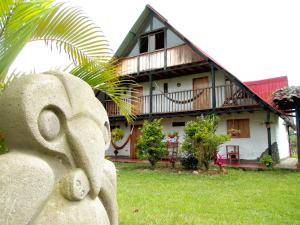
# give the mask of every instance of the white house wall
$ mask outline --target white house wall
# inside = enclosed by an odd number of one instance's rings
[[[223,133],[223,134],[227,132],[227,120],[238,119],[249,119],[250,133],[250,138],[233,138],[225,144],[220,147],[220,153],[226,156],[226,150],[225,145],[239,145],[240,153],[240,159],[255,160],[262,154],[260,153],[264,152],[268,147],[267,134],[267,130],[264,123],[266,116],[266,112],[257,112],[249,113],[245,112],[245,113],[222,115],[217,132],[218,133]]]
[[[275,134],[275,141],[277,142],[278,146],[279,154],[281,160],[290,156],[289,149],[288,134],[285,122],[282,118],[278,117],[276,118],[275,119],[275,123],[270,125],[274,126]],[[273,140],[272,141],[273,143]]]
[[[236,119],[249,119],[250,133],[250,138],[233,138],[229,141],[222,145],[219,149],[220,153],[226,156],[226,145],[239,145],[240,151],[240,155],[241,159],[252,160],[256,160],[268,147],[267,134],[267,130],[264,122],[266,118],[266,112],[262,111],[257,112],[249,113],[248,112],[240,113],[224,114],[220,116],[220,120],[218,128],[216,133],[223,134],[227,134],[227,120]],[[283,120],[277,116],[273,116],[278,122],[275,123],[271,130],[272,137],[271,138],[272,143],[276,141],[278,144],[280,159],[288,157],[289,153],[288,144],[287,133],[283,124]],[[179,136],[179,142],[182,142],[184,137],[183,126],[177,127],[172,127],[172,122],[186,122],[195,119],[195,117],[181,117],[167,118],[162,120],[162,124],[166,135],[169,133],[178,132]],[[128,143],[123,150],[119,151],[119,155],[130,156],[130,144]],[[127,138],[130,131],[130,126],[126,127],[122,124],[120,128],[125,130],[126,134],[122,140],[117,145],[121,145],[125,140]],[[109,155],[113,155],[112,147],[107,153]]]

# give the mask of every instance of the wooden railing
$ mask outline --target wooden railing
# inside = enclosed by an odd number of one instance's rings
[[[168,93],[154,94],[152,96],[152,113],[157,114],[162,113],[185,112],[190,111],[212,109],[212,87],[202,88],[204,89],[181,91]],[[246,106],[250,106],[257,105],[256,101],[249,97],[245,91],[234,85],[223,85],[221,86],[216,86],[215,90],[216,94],[216,108],[228,108]],[[150,95],[146,95],[133,100],[128,98],[127,101],[132,103],[132,109],[135,114],[150,114],[150,101],[151,97]],[[105,103],[106,110],[110,116],[117,116],[121,114],[118,108],[115,103],[108,99]]]
[[[133,74],[150,70],[173,66],[185,64],[202,61],[203,59],[192,50],[187,44],[182,45],[171,48],[159,50],[152,52],[140,54],[139,56],[125,58],[120,61],[119,67],[119,71],[121,75]]]

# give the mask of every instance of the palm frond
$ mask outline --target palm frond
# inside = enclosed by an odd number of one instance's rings
[[[131,94],[128,90],[128,84],[132,85],[134,82],[127,80],[121,80],[118,72],[114,62],[113,61],[101,62],[103,61],[97,62],[93,61],[93,62],[86,64],[77,66],[70,71],[71,74],[78,77],[86,82],[94,89],[106,94],[108,96],[116,103],[120,110],[123,116],[130,122],[135,118],[131,111],[131,105],[128,99],[131,98]]]
[[[1,11],[2,15],[4,15],[1,19],[2,23],[5,22],[5,26],[0,30],[0,81],[4,82],[8,70],[11,65],[17,56],[26,44],[32,37],[34,31],[36,27],[44,16],[48,15],[52,8],[50,7],[53,3],[53,0],[40,1],[37,0],[33,1],[17,1],[18,4],[8,6],[9,9],[10,7],[9,16],[5,10],[5,5],[2,5]]]
[[[56,4],[54,8],[43,20],[38,26],[33,37],[33,40],[45,40],[47,45],[54,46],[61,52],[62,51],[66,52],[70,58],[76,65],[88,63],[95,59],[99,61],[104,60],[112,53],[108,46],[108,43],[99,27],[95,25],[92,21],[85,16],[81,10],[73,7],[69,7],[64,4]]]
[[[130,104],[125,99],[126,97],[124,93],[126,89],[124,81],[119,81],[119,76],[113,63],[109,59],[111,51],[105,38],[100,28],[97,26],[77,8],[67,6],[65,3],[55,3],[55,0],[0,0],[0,83],[9,82],[8,69],[27,42],[32,41],[44,40],[48,46],[57,48],[61,52],[66,52],[72,60],[76,67],[72,71],[73,74],[84,80],[94,88],[108,95],[119,107],[124,116],[130,120],[132,118],[130,110],[131,110]]]

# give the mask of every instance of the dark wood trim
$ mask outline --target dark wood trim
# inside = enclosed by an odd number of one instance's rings
[[[154,34],[158,32],[160,32],[164,30],[164,28],[160,28],[156,29],[153,30],[153,28],[151,31],[143,33],[139,35],[139,38],[147,36]],[[151,30],[151,27],[150,28]]]
[[[167,68],[167,28],[164,28],[164,70],[168,69]]]
[[[298,106],[297,105],[295,109],[296,119],[296,126],[297,142],[297,149],[298,159],[298,163],[300,163],[300,107]]]
[[[268,149],[268,154],[272,156],[271,141],[271,134],[270,119],[270,111],[267,111],[266,120],[267,133]]]
[[[216,93],[215,86],[216,88],[215,75],[215,68],[213,63],[211,63],[211,71],[212,87],[212,108],[214,112],[216,108]]]
[[[152,74],[149,74],[149,87],[150,85],[149,89],[149,93],[150,97],[149,102],[149,114],[152,115],[153,107],[153,87],[152,89],[153,83],[152,78]]]

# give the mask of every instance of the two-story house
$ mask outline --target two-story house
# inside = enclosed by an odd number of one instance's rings
[[[277,147],[280,160],[289,156],[289,149],[287,127],[289,120],[285,115],[271,106],[270,94],[276,89],[287,85],[287,78],[283,77],[255,82],[243,83],[185,37],[168,23],[169,22],[148,4],[127,35],[115,54],[118,59],[120,72],[123,78],[133,80],[139,85],[132,87],[128,86],[128,90],[132,91],[132,99],[128,99],[132,104],[132,110],[137,116],[133,124],[128,124],[116,106],[110,99],[106,99],[104,103],[110,119],[111,127],[119,127],[126,131],[124,139],[115,144],[122,148],[119,148],[119,155],[136,158],[136,142],[140,133],[139,129],[142,125],[144,120],[155,118],[163,118],[162,123],[166,133],[177,131],[181,142],[184,136],[183,129],[186,122],[199,116],[214,112],[218,114],[221,119],[217,132],[226,134],[233,128],[241,132],[221,147],[220,151],[225,154],[225,145],[238,145],[241,159],[255,160],[267,149],[271,150],[271,145]],[[108,155],[114,155],[115,146],[111,146]]]

